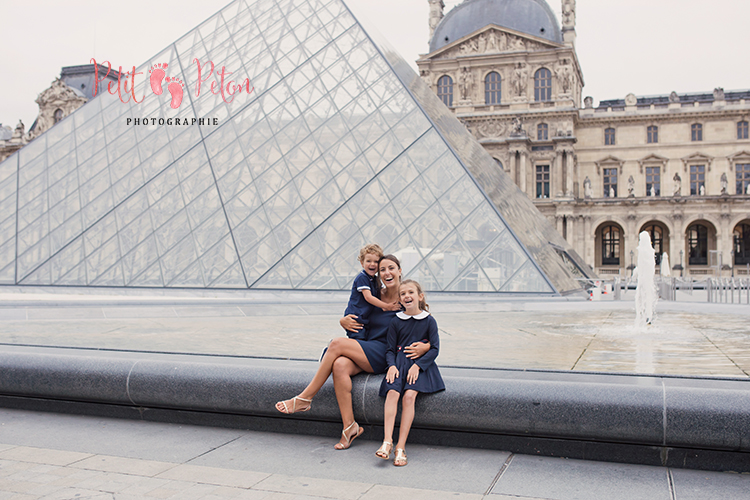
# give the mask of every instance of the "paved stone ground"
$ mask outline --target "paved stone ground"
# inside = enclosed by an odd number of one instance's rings
[[[427,298],[440,327],[441,343],[440,365],[455,366],[737,377],[750,377],[750,305],[705,304],[705,291],[679,297],[677,302],[659,301],[656,318],[650,327],[635,329],[632,290],[621,301],[543,300],[499,300],[485,295],[468,296],[433,295]],[[237,297],[227,294],[215,297],[170,296],[133,296],[125,297],[22,293],[0,293],[0,344],[12,344],[287,358],[316,359],[329,340],[344,333],[337,324],[348,295],[339,293],[279,295],[268,292],[242,296],[238,291]]]
[[[401,499],[418,500],[539,500],[730,500],[746,498],[750,489],[750,474],[718,473],[512,454],[508,452],[408,445],[409,464],[401,469],[374,456],[377,442],[357,440],[346,452],[333,450],[335,439],[190,426],[0,409],[0,499],[28,500],[35,499],[107,499],[111,500],[160,499],[209,499],[318,500],[322,498],[349,500]]]

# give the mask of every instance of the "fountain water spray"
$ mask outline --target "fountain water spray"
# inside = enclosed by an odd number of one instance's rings
[[[636,328],[651,324],[654,317],[656,303],[658,298],[654,279],[655,269],[655,252],[652,247],[649,234],[645,231],[640,233],[637,251],[638,255],[637,260],[637,265],[633,273],[638,279],[635,295],[635,303],[636,313],[635,324]]]

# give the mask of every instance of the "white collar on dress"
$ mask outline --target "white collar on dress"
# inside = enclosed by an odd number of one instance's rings
[[[416,315],[412,316],[405,314],[402,310],[395,315],[399,318],[403,320],[411,319],[411,318],[419,320],[423,319],[430,315],[431,314],[427,311],[423,311],[420,313]]]

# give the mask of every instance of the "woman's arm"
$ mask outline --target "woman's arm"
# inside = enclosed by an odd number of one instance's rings
[[[416,359],[422,356],[428,352],[430,348],[431,344],[428,342],[415,342],[410,345],[405,347],[403,349],[408,359]]]
[[[363,329],[363,325],[356,321],[357,316],[353,314],[348,314],[340,319],[340,325],[347,331],[355,333]]]

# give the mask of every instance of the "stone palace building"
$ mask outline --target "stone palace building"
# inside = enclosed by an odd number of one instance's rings
[[[445,14],[443,0],[430,0],[430,51],[416,61],[422,78],[457,116],[544,215],[553,221],[560,233],[599,275],[630,275],[640,232],[647,230],[654,245],[659,269],[663,253],[667,253],[672,273],[696,276],[712,274],[746,274],[750,268],[750,91],[725,91],[719,88],[703,93],[634,96],[603,101],[595,108],[591,97],[583,97],[583,72],[576,53],[576,0],[562,0],[561,27],[546,0],[466,0]]]

